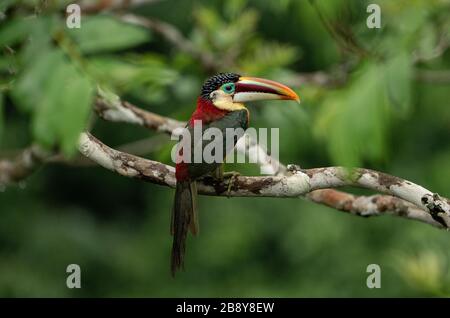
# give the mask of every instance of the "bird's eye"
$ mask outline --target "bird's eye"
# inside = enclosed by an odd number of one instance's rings
[[[227,83],[223,85],[222,84],[222,89],[225,93],[230,94],[234,93],[235,89],[235,84],[233,83]]]

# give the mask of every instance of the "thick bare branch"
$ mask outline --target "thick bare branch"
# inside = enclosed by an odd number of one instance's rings
[[[439,227],[450,228],[449,200],[441,197],[414,183],[382,173],[366,169],[345,169],[341,167],[333,167],[303,170],[298,168],[289,169],[267,154],[254,140],[249,143],[238,142],[236,148],[252,158],[256,158],[259,165],[272,172],[274,176],[264,177],[236,177],[228,193],[228,185],[207,177],[200,181],[199,190],[201,194],[221,196],[227,195],[236,196],[298,197],[303,196],[314,202],[322,204],[357,215],[364,216],[380,215],[386,213],[421,221]],[[145,159],[108,147],[88,133],[83,133],[80,137],[79,149],[82,154],[97,164],[124,176],[143,179],[150,182],[172,187],[176,184],[173,167],[157,162]],[[170,134],[177,128],[183,127],[185,123],[152,113],[121,100],[117,96],[99,91],[99,96],[94,107],[100,116],[108,121],[132,123],[154,130]],[[161,35],[172,45],[198,59],[207,70],[215,70],[219,68],[212,55],[200,51],[175,27],[164,22],[128,14],[120,16],[124,21],[146,27]],[[44,152],[38,147],[34,146],[24,150],[13,160],[0,160],[0,186],[6,184],[19,181],[25,178],[45,162],[52,162],[64,160],[61,156]],[[335,85],[345,81],[346,71],[340,79],[322,72],[307,74],[299,74],[295,80],[298,84],[311,83],[318,85]],[[156,0],[101,0],[96,3],[97,9],[123,9],[129,6],[152,2]],[[357,196],[332,189],[341,186],[354,186],[374,190],[388,195]],[[434,57],[439,56],[448,48],[448,43],[441,42]]]
[[[115,148],[120,151],[139,156],[145,155],[159,149],[167,143],[167,137],[162,135],[156,135],[147,138],[120,145]],[[95,166],[98,164],[90,160],[81,154],[73,158],[68,159],[62,153],[57,153],[53,155],[46,158],[42,163],[58,163],[70,166],[79,167],[88,167]]]
[[[312,190],[326,188],[325,184],[330,184],[329,188],[333,188],[341,186],[354,186],[364,188],[391,195],[404,200],[426,211],[437,221],[448,228],[450,225],[450,200],[442,198],[437,194],[433,193],[421,186],[398,177],[368,169],[360,168],[354,168],[350,169],[339,167],[329,167],[327,168],[320,168],[303,170],[310,178],[310,185]]]
[[[100,98],[98,99],[96,109],[99,113],[101,117],[114,121],[133,123],[163,132],[167,133],[171,133],[173,129],[184,126],[184,123],[143,110],[138,107],[122,101],[115,95],[100,90]],[[355,178],[357,173],[360,173],[366,177],[360,181],[362,182],[371,176],[382,178],[374,184],[367,184],[362,183],[357,186],[364,187],[380,192],[394,195],[400,198],[413,203],[422,208],[425,212],[434,211],[434,217],[443,223],[447,218],[439,215],[439,207],[435,208],[431,205],[430,208],[424,206],[421,195],[417,195],[418,193],[427,194],[423,200],[427,200],[431,193],[423,189],[417,193],[409,192],[415,196],[412,198],[403,198],[402,195],[409,195],[408,194],[407,184],[399,189],[393,183],[390,188],[384,187],[374,188],[375,185],[382,185],[397,181],[396,177],[391,176],[363,169],[353,170],[350,177]],[[246,143],[245,138],[241,138],[236,146],[237,150],[246,154],[255,161],[267,171],[271,171],[273,175],[279,177],[284,175],[289,172],[285,166],[275,159],[270,157],[253,139]],[[316,170],[322,173],[314,173],[314,178],[311,179],[311,188],[307,191],[308,193],[317,189],[323,189],[321,197],[325,197],[324,192],[329,197],[342,197],[349,194],[333,189],[326,189],[321,182],[317,188],[314,183],[319,177],[325,178],[333,176],[336,178],[330,182],[335,185],[356,185],[352,183],[347,184],[347,179],[348,170],[333,171],[332,175],[327,175],[329,172],[328,168],[320,168]],[[312,200],[318,203],[318,195],[314,199],[308,195],[307,198]],[[404,194],[397,193],[394,191],[404,191]],[[275,180],[271,177],[264,180]],[[367,206],[367,212],[372,208]],[[300,170],[293,166],[296,171]]]
[[[363,197],[358,198],[340,195],[341,199],[329,198],[330,192],[319,192],[310,196],[311,201],[324,203],[328,205],[337,205],[338,209],[362,215],[375,215],[384,212],[387,207],[392,207],[393,212],[398,211],[396,215],[425,222],[436,226],[438,221],[443,227],[449,228],[450,205],[448,200],[444,199],[424,188],[406,180],[368,169],[347,169],[340,167],[328,167],[318,169],[288,170],[285,176],[250,177],[246,176],[239,176],[234,179],[229,192],[227,180],[220,182],[212,178],[206,177],[199,181],[198,187],[199,193],[207,195],[249,197],[299,197],[316,190],[347,186],[364,188],[392,195],[409,202],[409,204],[394,199],[381,197],[364,201]],[[140,179],[165,186],[174,187],[176,183],[173,167],[157,162],[124,153],[110,148],[88,133],[83,133],[80,138],[79,149],[82,154],[105,168],[125,176]],[[352,205],[349,204],[349,198],[353,198]],[[343,204],[342,198],[346,199],[347,203]],[[413,208],[412,204],[418,207]]]
[[[102,118],[109,121],[129,123],[139,125],[160,132],[171,134],[173,130],[180,127],[184,127],[187,123],[182,122],[150,112],[144,110],[125,101],[123,101],[116,95],[99,89],[98,92],[99,96],[94,107],[98,115]]]
[[[252,140],[250,143],[237,143],[237,149],[257,158],[260,165],[273,165],[274,176],[258,177],[236,177],[228,193],[228,184],[206,177],[201,181],[198,188],[201,194],[221,196],[234,196],[297,197],[304,196],[314,202],[326,205],[339,210],[362,216],[382,215],[387,213],[424,222],[435,226],[449,228],[450,210],[448,201],[420,186],[397,177],[366,169],[347,169],[340,167],[333,167],[303,170],[294,165],[286,167],[272,158]],[[176,183],[173,167],[157,162],[149,160],[110,148],[89,134],[83,133],[80,138],[79,150],[82,154],[97,164],[124,176],[143,179],[149,182],[174,187]],[[146,111],[120,100],[116,95],[100,92],[96,105],[96,109],[102,117],[108,120],[132,123],[170,134],[174,128],[184,127],[184,123]],[[45,152],[34,146],[24,150],[15,160],[4,160],[0,162],[0,183],[5,184],[22,180],[38,168],[42,163],[58,161],[57,155]],[[330,188],[342,186],[355,186],[389,194],[370,196],[356,196]]]
[[[343,192],[329,189],[322,190],[316,190],[306,195],[311,201],[328,206],[331,208],[363,217],[376,216],[387,214],[410,219],[418,220],[422,222],[430,224],[439,228],[443,228],[442,224],[434,220],[430,214],[414,205],[396,197],[387,195],[357,196]]]

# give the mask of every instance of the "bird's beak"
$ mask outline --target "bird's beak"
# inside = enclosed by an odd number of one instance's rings
[[[238,81],[235,84],[235,93],[233,97],[233,101],[238,103],[241,102],[245,102],[261,100],[294,100],[300,103],[300,98],[293,90],[286,86],[277,82],[265,79],[253,77],[240,77]]]

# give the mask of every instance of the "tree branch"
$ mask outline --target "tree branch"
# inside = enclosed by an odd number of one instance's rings
[[[335,186],[353,185],[384,193],[391,194],[414,204],[418,207],[422,208],[424,213],[432,217],[443,226],[447,228],[450,223],[446,215],[441,215],[442,212],[448,213],[447,209],[441,212],[440,205],[434,206],[435,199],[429,201],[430,195],[433,196],[429,191],[423,188],[415,188],[414,198],[404,198],[402,193],[396,193],[396,191],[408,193],[409,180],[405,182],[402,187],[398,188],[395,183],[402,179],[373,171],[365,169],[354,169],[350,171],[340,167],[341,170],[332,171],[332,175],[336,177],[332,182]],[[136,124],[170,134],[175,128],[184,127],[185,123],[181,122],[146,111],[126,102],[120,100],[119,96],[100,90],[96,108],[99,113],[100,117],[119,122],[127,122]],[[284,176],[292,171],[298,171],[302,170],[294,166],[286,167],[278,161],[268,155],[254,140],[250,139],[250,143],[245,143],[245,138],[241,138],[236,145],[237,150],[246,154],[255,162],[255,161],[267,171],[271,171],[276,177]],[[327,187],[320,184],[317,188],[314,185],[314,179],[312,179],[312,188],[305,192],[307,198],[317,203],[320,198],[349,198],[347,193],[331,189],[325,189]],[[376,177],[381,179],[374,184],[366,184],[342,183],[346,178],[347,173],[351,177],[355,178],[358,173],[367,177]],[[322,174],[318,173],[314,174],[315,178],[320,177],[327,177],[328,168],[319,168],[318,171],[322,171]],[[399,208],[407,205],[402,199],[403,203],[397,202],[391,206]],[[364,211],[370,211],[374,210],[373,205],[367,205]],[[313,194],[315,189],[321,189],[321,196]],[[382,202],[392,202],[391,198],[383,198]],[[377,211],[382,214],[382,208],[387,205],[380,205]],[[423,199],[429,203],[423,204],[420,194],[424,195]],[[389,182],[393,183],[388,187],[376,186],[389,184]],[[417,215],[416,209],[410,214]],[[358,202],[363,202],[365,197],[362,197]],[[362,212],[363,210],[361,205],[357,205]],[[330,201],[321,203],[329,205]],[[313,168],[307,171],[314,171]],[[356,201],[359,197],[354,197]],[[334,207],[339,209],[339,205]],[[423,206],[429,204],[429,207]],[[353,211],[350,208],[348,212]]]
[[[286,167],[270,156],[253,140],[246,144],[243,137],[236,145],[238,151],[244,152],[251,158],[256,158],[259,165],[272,172],[273,176],[256,177],[240,176],[234,180],[228,193],[228,185],[208,177],[199,180],[199,193],[207,195],[224,196],[305,197],[314,202],[359,216],[370,216],[390,214],[427,223],[442,228],[450,228],[450,201],[414,183],[376,171],[365,169],[347,169],[340,167],[332,167],[312,169],[301,169],[294,166]],[[175,186],[174,168],[170,166],[110,148],[88,133],[84,133],[80,135],[79,150],[87,158],[100,165],[121,175],[171,187]],[[177,128],[183,127],[185,123],[146,111],[127,102],[114,95],[100,91],[94,108],[99,116],[109,121],[135,124],[154,130],[170,134]],[[65,160],[59,155],[44,151],[36,145],[23,150],[14,160],[0,160],[0,186],[22,180],[35,171],[43,163]],[[121,17],[124,21],[144,26],[163,36],[172,45],[198,59],[207,70],[215,70],[219,68],[212,55],[200,51],[173,26],[164,22],[128,14]],[[301,83],[310,82],[320,85],[334,85],[341,81],[322,72],[308,74],[300,74],[295,80]],[[153,0],[102,0],[97,3],[100,9],[122,9],[130,5],[138,5]],[[353,186],[380,192],[387,195],[357,196],[332,189],[342,186]],[[449,45],[444,43],[436,52],[436,56],[441,55]]]
[[[255,141],[241,142],[244,138],[235,146],[240,151],[246,152],[251,158],[258,158],[258,164],[273,168],[274,176],[254,177],[240,176],[235,179],[228,193],[228,185],[206,176],[199,181],[199,192],[206,195],[229,196],[299,197],[304,196],[311,201],[359,216],[371,216],[389,214],[420,221],[441,228],[450,228],[450,201],[414,183],[376,171],[365,169],[347,169],[340,167],[334,167],[311,169],[301,169],[293,164],[287,167],[269,156]],[[100,165],[121,175],[171,187],[176,185],[173,167],[110,148],[88,133],[84,133],[80,136],[79,151],[87,158]],[[95,109],[101,117],[111,121],[131,123],[169,134],[176,128],[183,127],[184,123],[146,111],[122,100],[117,96],[100,90]],[[45,152],[35,145],[21,152],[15,160],[0,160],[0,184],[20,181],[37,169],[42,163],[60,161],[55,154]],[[388,195],[357,196],[331,189],[342,186],[353,186],[381,192]]]
[[[218,181],[208,176],[198,181],[199,194],[219,196],[254,197],[299,197],[315,190],[346,186],[360,187],[389,194],[409,202],[409,204],[395,198],[382,196],[362,197],[347,196],[330,198],[327,192],[319,192],[312,195],[311,199],[315,202],[320,202],[334,207],[338,204],[338,209],[362,216],[378,215],[386,211],[387,207],[392,208],[392,214],[416,220],[437,226],[449,228],[450,224],[450,205],[448,200],[444,199],[424,188],[406,180],[368,169],[348,169],[341,167],[329,167],[316,169],[288,170],[285,176],[259,176],[255,177],[239,176],[234,179],[229,192],[227,181]],[[174,168],[165,164],[142,158],[112,149],[88,133],[83,133],[80,138],[79,149],[82,154],[105,168],[127,177],[136,178],[153,183],[171,187],[175,187],[176,183]]]
[[[149,29],[163,37],[169,43],[182,52],[186,53],[195,59],[199,61],[206,71],[217,72],[224,68],[233,66],[231,62],[239,52],[236,48],[232,49],[222,58],[216,57],[210,53],[200,49],[180,32],[174,25],[154,19],[133,14],[123,14],[118,16],[122,21]],[[307,84],[330,87],[341,85],[346,81],[348,74],[348,66],[341,67],[334,74],[329,74],[322,71],[298,73],[293,76],[291,83],[297,86]]]
[[[316,190],[306,195],[311,201],[328,206],[335,209],[364,217],[375,216],[379,216],[384,214],[388,214],[396,216],[420,221],[441,228],[445,227],[440,223],[435,221],[431,215],[418,207],[403,200],[392,196],[386,195],[358,196],[339,191],[335,191],[328,189],[323,190]]]
[[[417,70],[415,75],[415,79],[419,81],[434,84],[446,84],[450,83],[450,70]]]
[[[185,127],[186,123],[156,114],[142,109],[132,104],[122,100],[116,95],[98,88],[98,96],[94,108],[99,116],[107,121],[129,123],[134,124],[171,135],[178,128]],[[256,141],[250,138],[241,138],[236,145],[236,150],[249,156],[251,162],[257,162],[267,174],[278,175],[282,174],[286,171],[286,167],[277,160],[271,157],[258,145]],[[244,140],[248,140],[247,144]]]
[[[81,8],[84,13],[97,13],[101,11],[124,10],[126,9],[152,3],[158,2],[161,0],[81,0],[77,1]]]
[[[412,59],[414,63],[427,62],[442,56],[445,52],[450,46],[450,33],[446,30],[442,30],[441,34],[440,35],[439,40],[436,46],[432,51],[431,54],[425,55],[424,55],[419,52],[415,51],[412,55]]]
[[[45,151],[38,146],[36,144],[25,149],[18,154],[16,158],[10,160],[6,159],[0,160],[0,187],[3,187],[11,183],[18,182],[24,179],[37,170],[45,160],[51,156],[51,154]]]
[[[174,26],[165,22],[132,14],[125,14],[118,17],[123,21],[132,24],[141,26],[149,29],[160,35],[172,45],[181,51],[190,55],[199,61],[206,70],[213,71],[217,71],[221,67],[217,63],[213,55],[206,51],[201,50],[197,47],[188,39]]]
[[[98,88],[98,97],[94,106],[95,110],[100,117],[108,121],[115,122],[121,122],[139,125],[153,130],[170,134],[177,128],[184,127],[187,123],[182,122],[166,117],[150,112],[144,110],[132,104],[122,100],[116,95]]]

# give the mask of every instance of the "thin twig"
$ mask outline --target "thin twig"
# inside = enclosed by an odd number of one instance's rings
[[[153,18],[152,19],[132,14],[119,15],[119,18],[123,21],[132,24],[142,26],[151,30],[160,35],[164,38],[171,44],[182,52],[184,52],[199,60],[202,65],[206,70],[215,71],[220,68],[217,63],[213,55],[208,52],[198,48],[189,40],[183,36],[183,35],[177,28],[170,24]]]
[[[80,0],[76,2],[80,5],[83,13],[87,13],[91,14],[100,12],[105,11],[123,10],[147,4],[156,3],[162,0]]]

